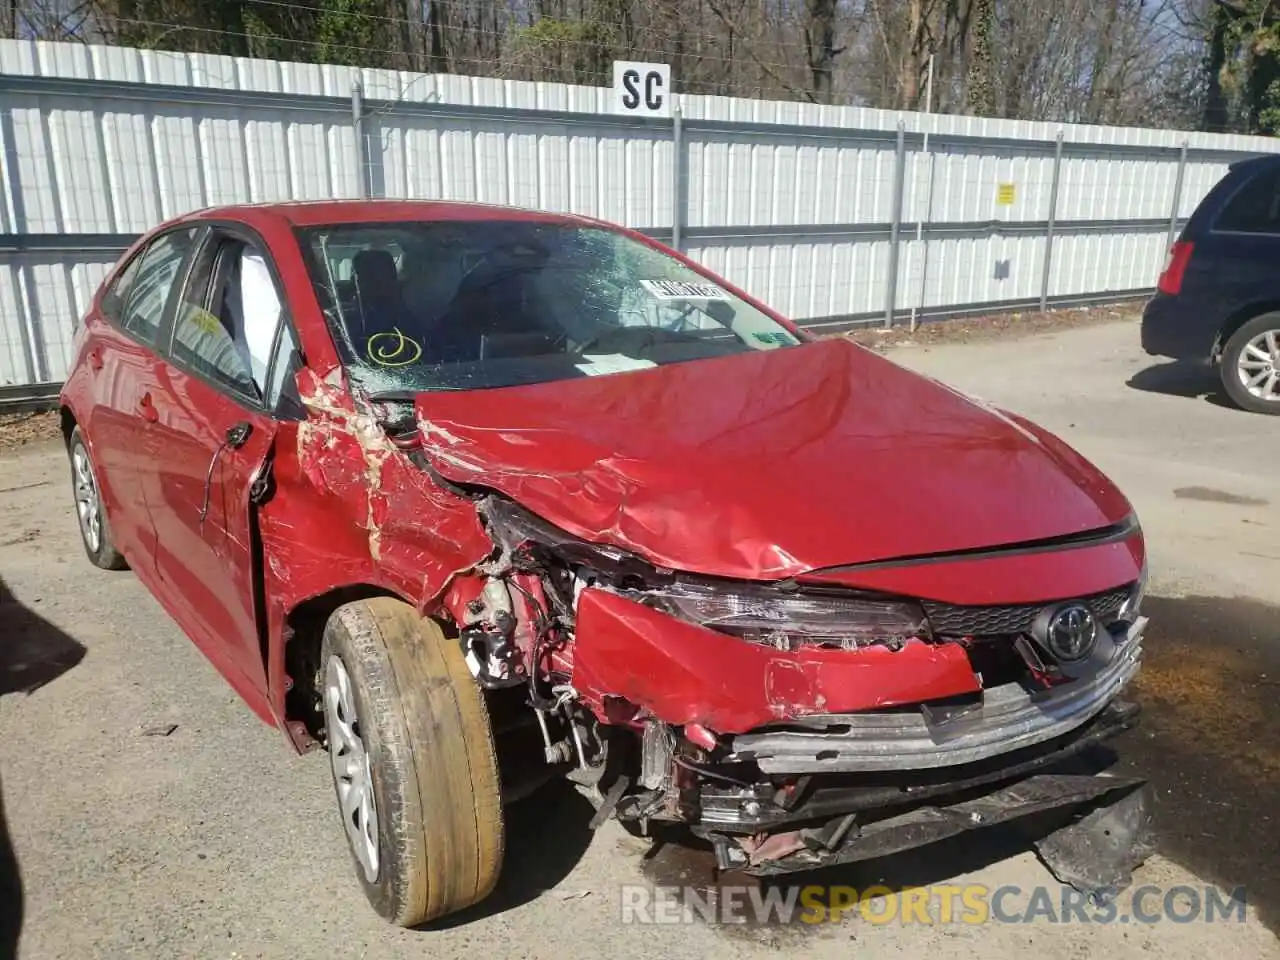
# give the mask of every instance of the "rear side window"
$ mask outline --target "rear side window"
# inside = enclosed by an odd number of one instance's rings
[[[1268,234],[1280,234],[1280,168],[1258,173],[1233,195],[1217,219],[1213,229],[1221,231]]]
[[[248,400],[263,403],[269,410],[275,407],[281,388],[271,377],[273,353],[281,326],[288,327],[282,298],[275,283],[265,252],[256,244],[217,229],[195,258],[175,316],[169,353],[175,361],[210,382]],[[279,364],[278,375],[284,376],[284,363]]]
[[[140,258],[136,276],[131,279],[127,302],[119,321],[121,326],[135,336],[147,342],[154,342],[181,267],[191,247],[195,229],[167,233],[157,238]]]
[[[136,276],[143,259],[143,254],[137,254],[129,262],[116,276],[102,298],[101,307],[103,314],[109,319],[117,324],[121,322],[124,306],[127,300],[129,291]]]

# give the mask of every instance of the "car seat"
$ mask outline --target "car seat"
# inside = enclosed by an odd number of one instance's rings
[[[357,315],[363,328],[360,332],[367,336],[405,326],[410,319],[403,297],[394,258],[389,251],[378,249],[361,250],[352,260]]]

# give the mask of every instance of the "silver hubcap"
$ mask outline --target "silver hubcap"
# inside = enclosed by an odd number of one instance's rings
[[[377,882],[379,867],[378,824],[369,756],[362,738],[349,675],[340,658],[331,655],[326,666],[324,686],[324,702],[328,747],[345,831],[353,852],[369,883]]]
[[[90,551],[96,553],[101,545],[101,501],[86,450],[83,446],[77,445],[73,453],[73,484],[79,523],[83,538]]]
[[[1253,338],[1240,353],[1237,365],[1237,373],[1242,384],[1254,396],[1267,401],[1280,401],[1280,330],[1269,330]]]

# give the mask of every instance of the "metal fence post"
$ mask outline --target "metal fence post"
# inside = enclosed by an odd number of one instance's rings
[[[352,85],[351,96],[352,120],[354,139],[354,159],[356,167],[358,197],[362,199],[368,197],[368,179],[365,158],[365,140],[363,94],[361,83],[357,81]]]
[[[906,155],[904,122],[900,119],[897,126],[896,153],[893,190],[891,205],[891,220],[884,326],[887,330],[893,326],[897,287],[899,255],[899,243],[904,192]]]
[[[1185,139],[1180,146],[1179,163],[1175,183],[1167,241],[1167,247],[1171,247],[1176,238],[1178,221],[1188,153],[1188,143]]]
[[[685,218],[683,186],[683,143],[682,110],[678,100],[673,97],[672,119],[673,123],[672,133],[673,139],[672,172],[672,248],[682,252],[682,228]]]
[[[1058,202],[1061,165],[1063,149],[1063,133],[1060,129],[1056,137],[1051,187],[1047,220],[1046,239],[1043,261],[1039,309],[1041,313],[1046,313],[1051,270],[1052,252]]]

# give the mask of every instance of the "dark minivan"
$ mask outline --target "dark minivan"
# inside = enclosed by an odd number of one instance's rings
[[[1142,324],[1142,344],[1147,353],[1182,360],[1206,360],[1218,367],[1226,392],[1239,407],[1259,413],[1280,414],[1280,159],[1279,155],[1259,157],[1235,163],[1198,206],[1170,252],[1155,295],[1145,308]]]

